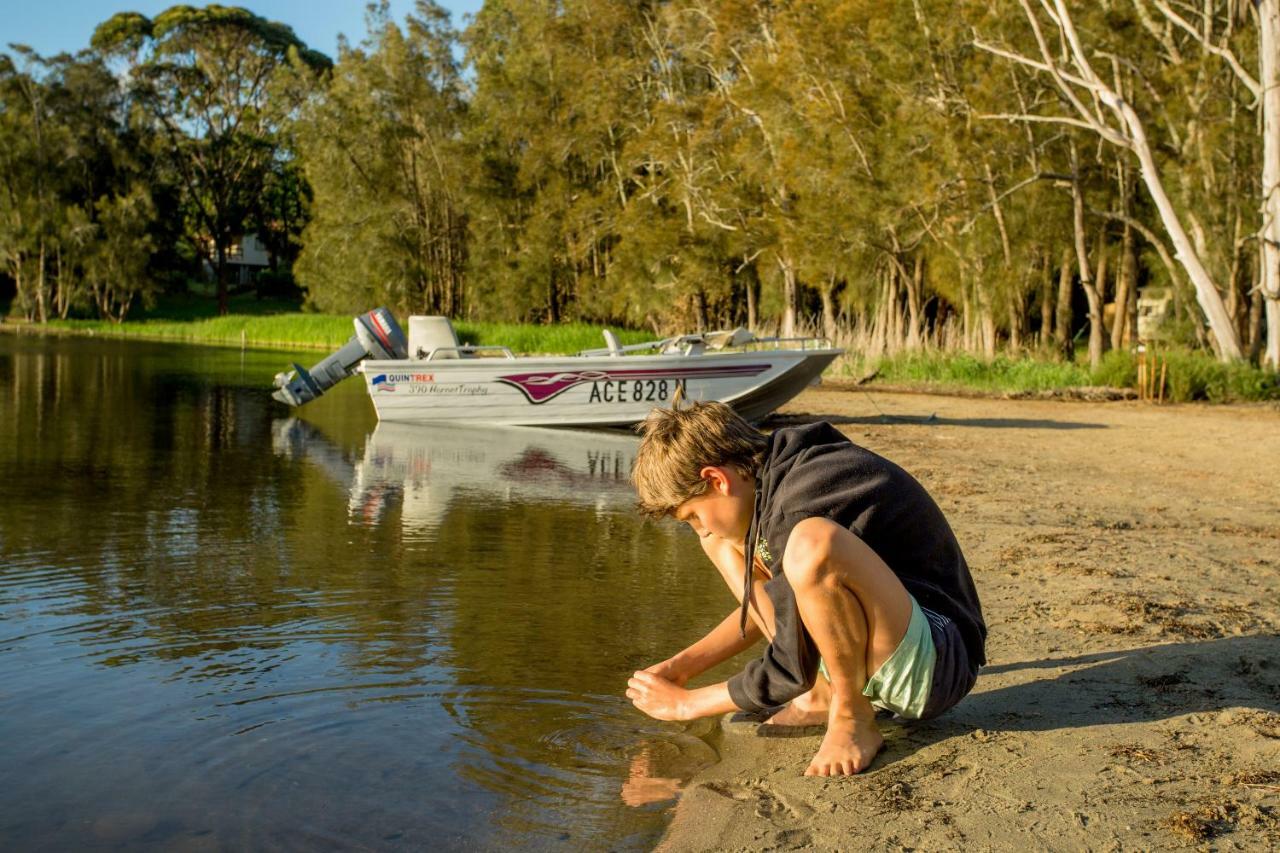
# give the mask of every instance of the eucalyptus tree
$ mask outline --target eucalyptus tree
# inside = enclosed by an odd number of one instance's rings
[[[1063,0],[1053,0],[1037,10],[1026,0],[1020,0],[1028,28],[1027,48],[978,39],[979,48],[1050,78],[1060,93],[1065,109],[1036,112],[1008,111],[1003,117],[1020,122],[1049,122],[1078,128],[1131,153],[1138,163],[1139,174],[1157,210],[1163,228],[1174,246],[1178,262],[1191,282],[1221,357],[1228,360],[1243,357],[1239,334],[1228,313],[1221,294],[1187,226],[1187,211],[1178,209],[1168,189],[1166,172],[1157,156],[1158,146],[1173,129],[1161,111],[1163,105],[1158,90],[1125,92],[1122,69],[1138,66],[1126,56],[1142,52],[1141,44],[1115,45],[1109,50],[1097,46],[1114,21],[1106,17],[1114,8],[1091,9],[1090,31],[1077,27],[1076,17]],[[1146,94],[1152,103],[1143,105],[1140,96]],[[1152,132],[1161,134],[1160,140],[1152,141]],[[1142,9],[1142,0],[1133,0]],[[1212,47],[1226,50],[1210,41]]]
[[[1243,175],[1239,160],[1253,155],[1253,197],[1258,199],[1256,229],[1243,230],[1239,209],[1228,210],[1232,224],[1218,233],[1231,258],[1230,271],[1220,275],[1227,280],[1229,309],[1237,294],[1241,247],[1255,247],[1258,273],[1253,292],[1264,301],[1267,322],[1266,363],[1280,370],[1280,0],[1214,0],[1194,5],[1174,0],[1132,0],[1137,15],[1161,48],[1161,60],[1171,69],[1206,67],[1196,77],[1213,79],[1213,92],[1228,94],[1227,103],[1215,116],[1201,120],[1186,138],[1199,142],[1199,175],[1207,184],[1214,176],[1213,164],[1205,162],[1204,153],[1229,148],[1229,171]],[[1261,132],[1251,151],[1240,151],[1238,141]],[[1250,111],[1258,117],[1251,128],[1238,119]],[[1234,189],[1217,197],[1229,199],[1244,197]],[[1246,335],[1257,336],[1248,328]]]
[[[278,147],[279,127],[286,117],[268,100],[274,75],[289,64],[320,75],[332,65],[326,56],[307,47],[288,26],[265,19],[243,8],[212,5],[202,8],[178,5],[161,12],[153,19],[131,12],[119,13],[98,26],[91,39],[92,48],[125,63],[134,94],[167,139],[169,153],[184,190],[183,201],[192,226],[215,263],[219,311],[226,314],[228,301],[227,254],[234,240],[243,233],[258,194],[274,161],[288,155]]]
[[[313,194],[312,217],[303,233],[297,273],[312,303],[327,310],[353,310],[381,302],[416,313],[462,314],[467,304],[464,272],[468,248],[463,192],[470,165],[461,148],[461,134],[466,116],[462,80],[452,50],[455,38],[445,11],[431,2],[420,2],[402,27],[389,18],[385,6],[371,11],[367,41],[355,47],[343,47],[327,88],[304,106],[292,131],[298,142],[304,174]]]
[[[66,131],[53,118],[45,76],[49,63],[25,46],[12,47],[22,61],[21,69],[9,55],[0,55],[0,227],[0,243],[8,273],[16,284],[18,305],[28,317],[45,323],[51,311],[48,261],[56,245],[57,218],[61,211],[57,198],[58,189],[54,166],[58,151],[66,148]]]
[[[98,58],[87,54],[43,58],[24,48],[14,49],[24,64],[20,71],[7,56],[0,57],[0,242],[9,274],[17,284],[19,308],[38,321],[68,316],[72,311],[97,307],[103,316],[118,322],[138,298],[150,298],[157,284],[151,266],[152,231],[156,223],[145,159],[147,139],[130,126],[128,110],[114,77]],[[104,266],[102,260],[109,251],[128,257],[122,265]]]
[[[614,272],[639,297],[637,307],[644,318],[661,318],[702,328],[713,322],[758,324],[759,310],[757,227],[763,201],[753,184],[748,183],[732,153],[735,142],[745,129],[739,117],[722,99],[697,47],[706,23],[685,3],[654,8],[633,32],[640,61],[636,64],[633,118],[621,159],[632,187],[618,216]]]
[[[463,37],[467,59],[475,73],[469,142],[479,162],[480,179],[471,195],[474,247],[472,270],[478,287],[500,299],[509,315],[554,322],[587,306],[612,312],[619,304],[608,297],[609,271],[619,239],[614,218],[631,196],[633,177],[621,159],[637,111],[637,32],[651,3],[573,1],[549,5],[535,0],[496,0],[484,4]]]

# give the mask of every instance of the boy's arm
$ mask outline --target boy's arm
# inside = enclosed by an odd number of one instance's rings
[[[739,634],[739,613],[736,608],[723,621],[697,642],[663,662],[647,668],[643,671],[660,677],[682,687],[688,680],[725,661],[754,644],[760,639],[762,633],[754,621],[749,621],[745,638]]]
[[[727,681],[688,691],[661,677],[645,671],[635,673],[628,683],[627,696],[639,710],[656,719],[671,721],[682,721],[723,714],[741,710],[730,696]]]

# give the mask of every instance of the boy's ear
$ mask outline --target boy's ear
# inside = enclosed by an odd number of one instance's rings
[[[713,490],[717,493],[723,495],[727,495],[730,488],[730,482],[727,472],[722,468],[714,466],[706,466],[699,470],[700,478],[707,481]]]

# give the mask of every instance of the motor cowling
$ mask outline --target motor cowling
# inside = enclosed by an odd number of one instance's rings
[[[387,309],[381,307],[353,318],[355,333],[341,349],[317,363],[308,370],[296,363],[292,364],[292,369],[275,375],[276,390],[272,395],[275,399],[292,406],[300,406],[322,395],[335,384],[353,374],[360,362],[367,358],[386,360],[407,358],[407,341],[395,318]]]

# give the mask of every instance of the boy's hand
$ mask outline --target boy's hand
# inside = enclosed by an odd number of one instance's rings
[[[626,695],[640,711],[655,719],[673,721],[693,719],[695,715],[690,712],[687,702],[690,692],[674,682],[650,671],[636,671],[629,680]]]
[[[675,659],[670,659],[646,668],[643,672],[650,673],[671,682],[677,686],[682,687],[686,684],[690,676],[679,669],[673,661]]]

